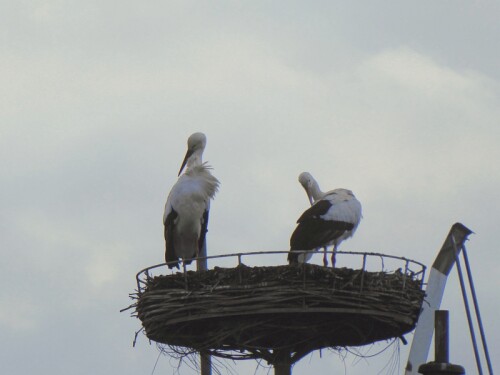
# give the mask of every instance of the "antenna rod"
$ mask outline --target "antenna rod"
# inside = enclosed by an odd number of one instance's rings
[[[473,300],[476,315],[481,336],[482,343],[485,356],[487,363],[489,374],[492,375],[493,371],[488,349],[485,333],[483,327],[480,311],[476,294],[472,276],[470,266],[468,259],[468,254],[467,256],[465,245],[463,245],[462,248],[464,261],[470,286],[471,293]]]
[[[454,236],[452,236],[452,242],[455,250],[456,264],[459,277],[464,304],[470,332],[472,342],[477,366],[479,375],[483,374],[482,368],[479,355],[473,324],[470,309],[464,281],[463,274],[461,268],[459,257],[459,253]]]

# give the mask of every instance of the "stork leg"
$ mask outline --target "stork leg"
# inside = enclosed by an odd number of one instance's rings
[[[323,247],[324,252],[323,263],[326,268],[328,266],[327,253],[327,247]]]
[[[332,268],[335,268],[336,260],[336,255],[337,245],[335,244],[333,248],[332,254],[331,258]]]

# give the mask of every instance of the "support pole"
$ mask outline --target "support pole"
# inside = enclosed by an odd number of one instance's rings
[[[274,374],[277,375],[291,375],[291,365],[288,363],[279,363],[274,365]]]
[[[201,372],[201,375],[211,375],[212,371],[212,367],[211,356],[208,354],[204,353],[200,353],[200,360],[201,364],[200,368]]]
[[[424,364],[419,366],[418,373],[426,375],[461,375],[465,374],[465,369],[461,366],[449,363],[449,315],[447,310],[441,311],[437,310],[435,313],[435,361]]]
[[[206,353],[200,353],[200,375],[212,375],[212,369],[211,356]],[[207,250],[206,239],[199,255],[202,259],[199,258],[196,260],[197,264],[197,271],[205,271],[208,269],[208,265],[206,257],[207,255]]]
[[[465,246],[462,247],[462,252],[469,282],[470,289],[474,304],[476,316],[480,332],[483,348],[488,368],[489,374],[493,375],[493,371],[490,357],[489,353],[485,334],[482,321],[478,303],[476,294],[469,262]]]
[[[279,350],[276,354],[276,359],[274,365],[274,375],[291,375],[291,354],[289,350]]]
[[[449,363],[449,313],[447,310],[436,310],[435,313],[435,361],[439,363]]]
[[[468,300],[466,288],[464,279],[461,267],[459,257],[459,253],[463,246],[458,247],[453,237],[453,242],[455,249],[455,253],[457,270],[459,278],[464,305],[470,333],[477,367],[479,375],[483,375],[480,357],[473,324],[472,317]]]

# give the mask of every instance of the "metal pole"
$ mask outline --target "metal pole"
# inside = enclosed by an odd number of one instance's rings
[[[280,364],[275,364],[274,369],[274,374],[277,375],[291,375],[291,365],[288,363],[278,363]]]
[[[212,367],[211,356],[208,354],[204,353],[200,353],[200,360],[201,364],[200,368],[201,372],[201,375],[211,375],[212,371]]]
[[[447,310],[436,310],[435,313],[435,362],[440,363],[449,363],[449,333],[448,329],[449,325],[449,314]]]
[[[212,371],[211,356],[205,353],[200,353],[200,365],[201,375],[211,375]],[[201,251],[199,255],[202,259],[197,258],[197,271],[206,271],[208,268],[208,263],[206,258],[207,254],[207,249],[206,240],[205,240]]]
[[[440,308],[448,276],[455,262],[456,256],[456,244],[462,245],[472,231],[460,223],[455,223],[450,230],[434,262],[430,271],[426,291],[426,297],[422,306],[422,310],[418,320],[409,355],[405,371],[405,375],[416,375],[420,365],[426,362],[434,330],[434,311]]]
[[[454,237],[452,235],[452,242],[454,246],[456,259],[456,264],[459,277],[464,304],[466,312],[472,342],[477,366],[479,375],[483,374],[482,368],[479,355],[474,329],[467,295],[459,258],[459,251],[456,245]]]
[[[274,364],[274,375],[291,375],[291,355],[290,351],[286,350],[279,350],[277,354],[275,363]]]
[[[464,261],[470,286],[471,293],[473,300],[476,315],[481,336],[482,343],[488,368],[489,374],[492,375],[493,371],[488,349],[485,333],[484,331],[481,317],[478,303],[474,285],[471,272],[470,266],[467,255],[465,246],[462,247]]]
[[[435,327],[435,360],[419,366],[418,373],[426,375],[465,375],[465,370],[462,366],[449,363],[449,316],[448,311],[444,310],[443,311],[437,310],[434,315]]]

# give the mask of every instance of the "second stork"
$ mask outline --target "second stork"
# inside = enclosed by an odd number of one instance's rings
[[[321,191],[317,182],[308,172],[300,173],[299,181],[304,188],[312,205],[312,206],[303,213],[297,221],[298,225],[291,237],[290,242],[290,252],[288,256],[288,260],[290,264],[297,264],[301,259],[307,260],[307,255],[292,251],[304,250],[311,252],[316,248],[325,247],[325,252],[324,264],[327,265],[326,256],[326,247],[332,245],[334,246],[331,259],[332,267],[335,267],[335,253],[340,243],[344,240],[352,236],[356,230],[362,217],[362,211],[361,204],[350,190],[340,188],[329,191],[325,193]]]

